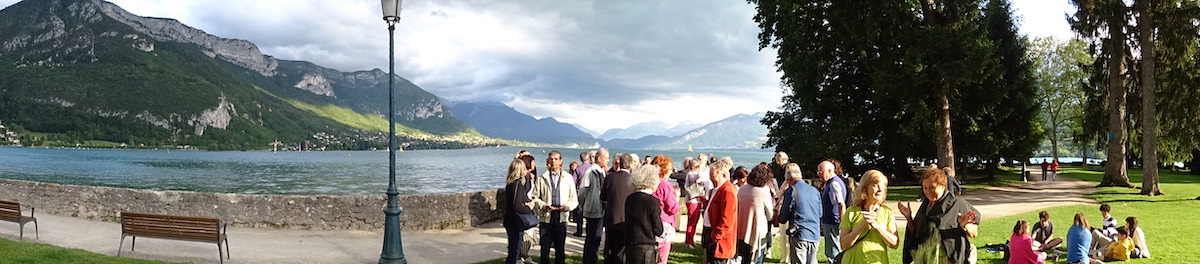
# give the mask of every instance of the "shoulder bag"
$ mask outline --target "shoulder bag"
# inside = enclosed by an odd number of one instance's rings
[[[540,221],[531,208],[530,213],[516,213],[521,224],[522,230],[526,230],[537,226]],[[518,200],[517,191],[513,191],[513,201],[519,201],[520,206],[526,206],[523,199]]]

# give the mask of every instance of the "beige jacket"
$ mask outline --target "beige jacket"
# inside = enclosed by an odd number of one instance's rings
[[[544,223],[548,223],[550,218],[550,211],[546,210],[546,206],[550,204],[552,200],[552,187],[550,183],[550,171],[545,171],[538,178],[530,192],[530,196],[534,204],[534,208],[538,213],[539,220]],[[560,218],[562,222],[567,222],[569,218],[566,213],[575,209],[578,205],[577,191],[575,185],[572,175],[566,170],[560,170],[557,184],[559,195],[560,206],[565,206],[566,210]]]

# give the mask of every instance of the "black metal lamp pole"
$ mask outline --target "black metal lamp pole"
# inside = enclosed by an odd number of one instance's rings
[[[384,19],[388,25],[389,35],[389,109],[388,113],[389,129],[388,135],[389,153],[389,184],[386,192],[387,196],[387,204],[384,211],[385,215],[383,250],[379,262],[380,264],[391,263],[397,263],[406,264],[408,260],[404,257],[401,233],[401,225],[399,217],[402,211],[398,204],[398,191],[396,187],[396,144],[394,112],[394,26],[400,19],[401,0],[381,0],[383,11]]]

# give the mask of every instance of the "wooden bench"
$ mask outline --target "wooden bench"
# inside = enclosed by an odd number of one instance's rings
[[[19,224],[20,234],[20,240],[23,240],[24,225],[30,222],[34,223],[35,229],[35,234],[40,240],[40,235],[38,235],[38,227],[37,220],[34,216],[34,207],[28,207],[24,210],[22,210],[19,202],[5,201],[0,200],[0,220],[17,223]],[[29,211],[29,216],[23,216],[22,211]]]
[[[135,249],[137,237],[144,237],[201,242],[211,242],[217,244],[220,262],[229,257],[229,252],[227,239],[227,224],[215,218],[194,217],[139,213],[121,212],[121,241],[118,250],[118,257],[123,247],[124,238],[132,235],[131,252]]]

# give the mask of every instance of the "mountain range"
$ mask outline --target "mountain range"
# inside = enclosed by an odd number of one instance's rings
[[[660,136],[669,137],[680,136],[705,124],[687,121],[681,122],[675,125],[671,125],[665,122],[657,121],[652,121],[636,124],[627,128],[615,128],[606,131],[601,135],[596,138],[604,140],[623,139],[636,139],[648,136]]]
[[[485,136],[523,141],[527,142],[566,145],[573,145],[585,147],[596,145],[598,141],[589,134],[570,124],[559,122],[552,117],[538,118],[522,113],[508,106],[498,102],[460,102],[446,101],[452,112],[457,118],[470,125]]]
[[[536,118],[499,103],[448,102],[426,91],[406,79],[378,69],[344,72],[303,61],[280,60],[262,53],[253,42],[215,36],[172,19],[136,16],[111,3],[98,0],[26,0],[0,10],[0,99],[0,120],[12,131],[23,133],[21,143],[36,146],[68,146],[98,142],[147,147],[190,146],[203,149],[264,149],[274,142],[306,148],[369,149],[386,147],[388,82],[394,80],[397,130],[404,148],[438,148],[509,144],[544,144],[585,147],[597,145],[628,149],[735,148],[758,148],[765,139],[766,128],[758,122],[762,115],[738,115],[709,125],[649,123],[598,133],[548,117]]]
[[[32,132],[50,133],[43,140],[75,141],[96,140],[151,145],[190,145],[221,149],[254,149],[273,141],[297,142],[351,149],[381,146],[387,126],[387,93],[389,75],[381,70],[343,72],[302,61],[279,60],[264,54],[251,42],[214,36],[171,19],[136,16],[111,3],[97,0],[24,0],[0,11],[0,68],[0,120]],[[438,98],[399,76],[391,76],[395,82],[397,132],[414,143],[455,141],[460,142],[488,140],[471,127],[455,118]]]

